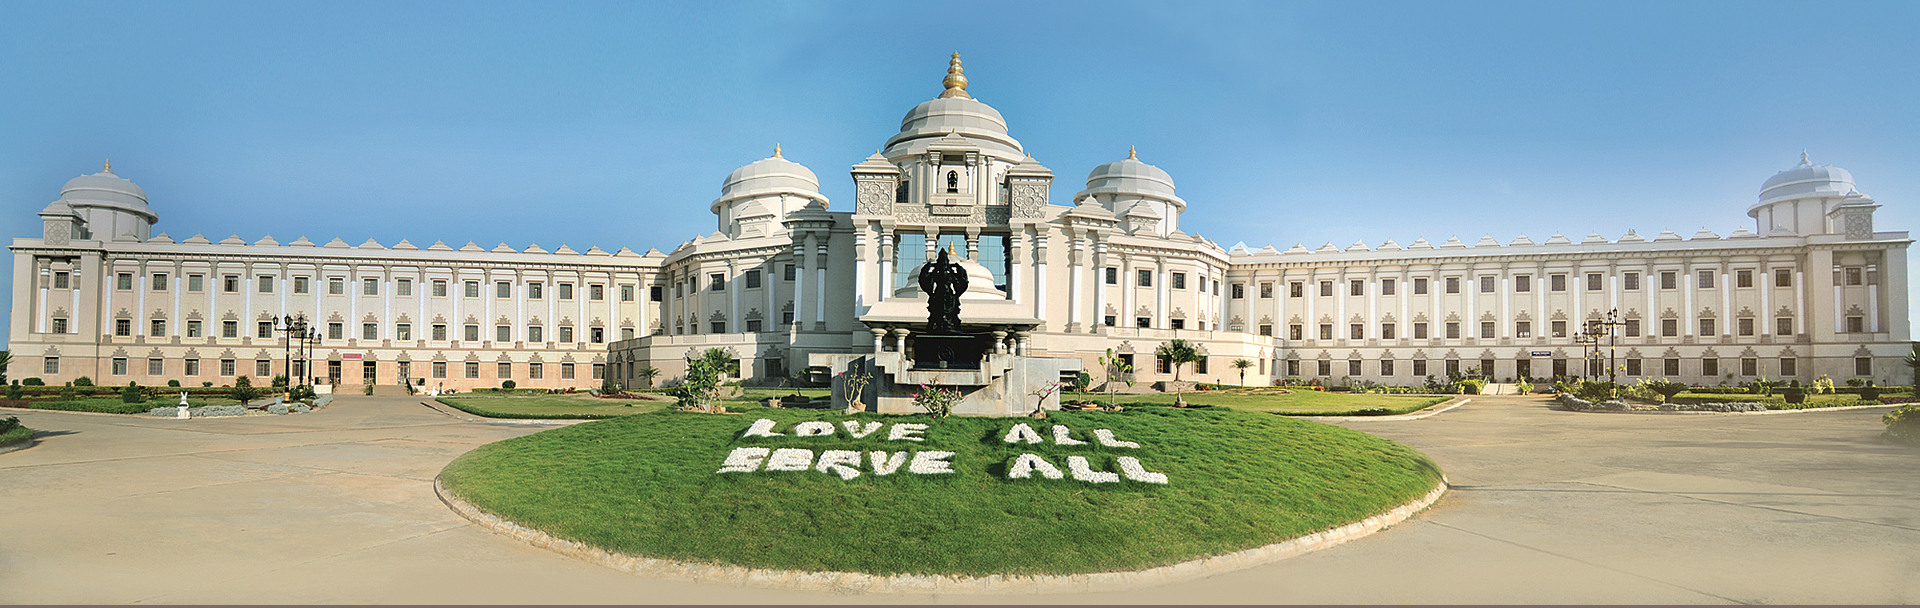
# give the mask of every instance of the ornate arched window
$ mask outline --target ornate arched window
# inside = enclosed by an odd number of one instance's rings
[[[949,171],[946,177],[948,193],[958,193],[958,175],[956,171]]]

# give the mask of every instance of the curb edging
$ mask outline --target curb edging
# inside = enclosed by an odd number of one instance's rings
[[[1420,498],[1387,511],[1341,527],[1251,549],[1138,571],[1064,575],[995,575],[984,577],[937,575],[875,575],[863,573],[760,569],[721,564],[670,560],[622,554],[555,537],[491,514],[451,494],[438,474],[434,480],[434,493],[452,510],[483,528],[560,554],[634,574],[675,581],[731,584],[767,588],[833,592],[993,594],[1015,593],[1028,594],[1079,593],[1147,588],[1244,569],[1327,548],[1370,535],[1403,521],[1435,503],[1450,488],[1444,477],[1430,492]]]

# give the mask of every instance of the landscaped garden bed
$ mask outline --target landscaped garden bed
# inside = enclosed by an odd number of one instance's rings
[[[1046,419],[852,415],[816,410],[755,408],[743,416],[662,411],[586,423],[483,446],[448,464],[441,478],[452,494],[504,519],[562,538],[622,554],[759,568],[892,574],[994,575],[1065,574],[1138,570],[1254,548],[1355,522],[1421,498],[1437,487],[1442,474],[1429,458],[1400,444],[1340,427],[1220,407],[1182,408],[1143,406],[1120,412],[1053,412]]]

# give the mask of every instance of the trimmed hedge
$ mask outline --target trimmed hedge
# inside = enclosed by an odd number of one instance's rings
[[[148,403],[125,403],[117,400],[103,400],[57,401],[47,401],[27,402],[27,408],[32,409],[108,413],[117,414],[138,414],[148,412],[153,406]]]
[[[477,416],[492,418],[513,419],[569,419],[592,420],[618,418],[626,417],[623,415],[599,414],[529,414],[497,412],[459,403],[438,397],[435,401]]]

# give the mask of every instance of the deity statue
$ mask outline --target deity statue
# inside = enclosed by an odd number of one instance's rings
[[[927,294],[929,315],[927,333],[938,335],[960,334],[960,297],[969,288],[966,270],[958,264],[950,261],[948,250],[941,250],[936,260],[929,262],[922,267],[919,277],[919,285],[922,291]]]

